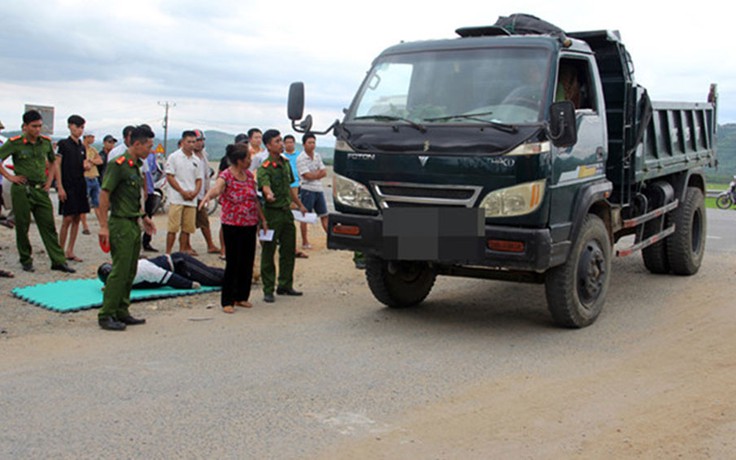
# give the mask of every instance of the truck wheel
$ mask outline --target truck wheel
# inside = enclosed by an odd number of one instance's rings
[[[700,189],[693,187],[688,187],[684,201],[672,214],[672,220],[675,225],[675,231],[668,239],[666,244],[671,271],[678,275],[693,275],[699,270],[704,253],[706,238],[706,215],[703,195]]]
[[[603,222],[597,215],[587,215],[580,233],[571,250],[568,260],[562,265],[549,270],[545,280],[546,296],[549,309],[555,322],[561,326],[575,328],[585,327],[593,323],[601,312],[610,280],[611,258],[611,246],[609,234]]]
[[[366,276],[370,290],[376,299],[391,308],[404,308],[416,305],[423,301],[432,289],[437,274],[425,262],[389,262],[376,257],[366,256]]]
[[[666,249],[667,240],[665,239],[642,249],[642,256],[645,267],[653,274],[666,274],[670,272],[670,267]],[[644,237],[649,237],[660,230],[660,221],[650,221],[645,224],[644,233]]]
[[[643,249],[642,250],[642,256],[645,267],[653,274],[667,274],[670,270],[669,260],[667,254],[666,241],[660,241]]]

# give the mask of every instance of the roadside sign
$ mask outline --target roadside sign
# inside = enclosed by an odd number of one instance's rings
[[[163,145],[160,143],[159,143],[154,151],[155,153],[159,154],[163,154],[165,151]]]

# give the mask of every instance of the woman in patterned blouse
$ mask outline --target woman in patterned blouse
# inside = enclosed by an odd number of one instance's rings
[[[207,206],[208,201],[219,196],[221,207],[221,221],[226,251],[226,262],[223,285],[221,293],[221,305],[225,313],[234,313],[236,306],[249,308],[253,305],[248,301],[250,293],[255,253],[257,228],[260,220],[264,231],[268,229],[257,194],[255,178],[249,168],[251,161],[247,144],[232,144],[227,146],[226,152],[230,165],[218,177],[215,184],[208,192],[200,204],[200,208]]]

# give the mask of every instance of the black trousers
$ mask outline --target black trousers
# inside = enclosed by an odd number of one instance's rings
[[[224,281],[224,270],[216,267],[212,267],[208,266],[194,257],[188,254],[179,252],[175,252],[171,254],[171,259],[174,265],[174,272],[190,280],[198,282],[204,286],[222,286]]]
[[[256,244],[256,238],[257,226],[234,226],[222,224],[226,253],[226,262],[223,286],[221,293],[221,303],[222,307],[234,305],[235,301],[247,301],[250,295]]]
[[[145,207],[144,211],[146,215],[150,218],[152,218],[156,201],[156,197],[153,193],[149,193],[145,201],[144,206]],[[152,236],[143,231],[142,240],[142,248],[149,248],[152,238]]]

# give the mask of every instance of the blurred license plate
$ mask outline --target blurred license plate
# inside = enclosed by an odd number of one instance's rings
[[[471,261],[483,259],[484,253],[484,215],[481,209],[474,208],[391,208],[383,210],[383,243],[384,254],[391,260],[461,261]]]

